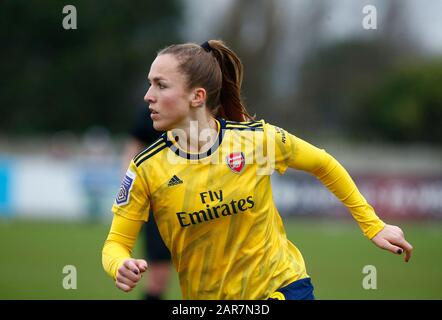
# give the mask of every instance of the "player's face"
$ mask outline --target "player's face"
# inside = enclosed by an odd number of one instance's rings
[[[187,89],[185,76],[178,70],[178,60],[172,55],[168,54],[164,54],[158,56],[152,63],[148,77],[150,86],[144,97],[145,102],[149,104],[149,108],[154,128],[159,131],[165,131],[170,129],[183,127],[187,122],[190,108],[191,92]]]

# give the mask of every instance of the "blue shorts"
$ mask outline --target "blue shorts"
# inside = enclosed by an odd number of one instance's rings
[[[315,298],[313,292],[314,288],[311,282],[311,278],[305,278],[293,282],[288,285],[277,290],[271,294],[268,300],[314,300]]]

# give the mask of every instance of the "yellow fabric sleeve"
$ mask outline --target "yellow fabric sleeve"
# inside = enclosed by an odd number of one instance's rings
[[[371,239],[380,231],[382,230],[385,224],[376,214],[372,206],[369,205],[366,200],[359,191],[353,180],[343,166],[334,158],[324,150],[318,148],[294,136],[289,134],[292,146],[291,150],[295,153],[288,159],[288,166],[300,170],[306,171],[316,176],[349,210],[354,218],[358,223],[365,236]]]
[[[147,221],[150,207],[150,192],[147,183],[147,170],[142,170],[135,165],[134,161],[131,161],[127,171],[126,176],[123,180],[118,196],[112,207],[112,212],[130,219]]]
[[[131,258],[131,254],[139,232],[144,222],[140,220],[133,220],[114,213],[112,224],[107,238],[104,244],[102,252],[102,263],[104,269],[115,281],[118,269],[126,259]]]

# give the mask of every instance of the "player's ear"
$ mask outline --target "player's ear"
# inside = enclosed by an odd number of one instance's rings
[[[192,107],[198,107],[202,105],[206,102],[206,90],[203,88],[199,87],[192,90],[191,94],[190,101]]]

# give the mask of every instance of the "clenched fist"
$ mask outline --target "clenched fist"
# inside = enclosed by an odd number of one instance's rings
[[[126,259],[123,263],[119,268],[117,272],[116,281],[116,286],[125,292],[130,292],[136,285],[141,278],[143,273],[147,270],[147,262],[142,259]]]

